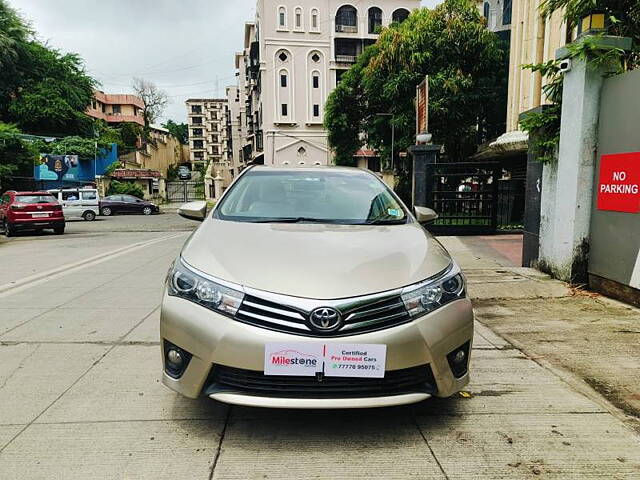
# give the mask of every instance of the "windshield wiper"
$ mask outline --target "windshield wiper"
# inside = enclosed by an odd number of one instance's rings
[[[251,223],[307,223],[339,223],[335,220],[318,218],[304,217],[284,217],[280,218],[274,217],[276,218],[268,218],[264,219],[252,220]]]
[[[366,225],[389,225],[406,224],[407,222],[406,216],[405,218],[399,219],[376,219],[363,223]]]

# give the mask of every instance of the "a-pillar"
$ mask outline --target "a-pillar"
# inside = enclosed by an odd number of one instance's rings
[[[543,169],[541,203],[539,268],[562,280],[574,283],[586,283],[589,245],[589,233],[593,191],[595,155],[601,91],[604,75],[614,67],[576,57],[571,59],[571,67],[564,74],[560,136],[557,164],[546,164]],[[589,41],[602,43],[604,47],[611,46],[627,49],[630,45],[630,39],[605,36],[598,37],[592,36]],[[558,59],[568,58],[570,52],[564,46],[555,53]],[[575,42],[585,41],[585,36]]]

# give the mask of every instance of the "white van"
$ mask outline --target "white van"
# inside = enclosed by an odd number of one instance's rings
[[[87,221],[93,221],[99,213],[99,204],[100,200],[98,191],[94,188],[66,188],[64,189],[57,189],[49,190],[50,193],[56,197],[62,206],[65,219],[81,218]]]

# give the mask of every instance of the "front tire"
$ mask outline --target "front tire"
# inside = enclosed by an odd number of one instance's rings
[[[104,207],[102,210],[102,215],[105,216],[111,216],[113,213],[111,208],[109,207]]]
[[[92,211],[85,211],[83,215],[83,219],[86,221],[94,221],[96,217],[95,213]]]
[[[153,212],[151,207],[144,207],[144,209],[142,211],[143,214],[146,215],[151,215]]]
[[[11,237],[15,236],[16,230],[15,232],[15,228],[11,226],[11,224],[7,221],[5,219],[4,224],[4,233],[6,237]]]

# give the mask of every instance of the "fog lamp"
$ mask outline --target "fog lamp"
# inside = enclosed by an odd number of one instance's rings
[[[458,350],[456,354],[454,356],[453,361],[458,364],[464,362],[466,359],[466,354],[464,350]]]
[[[173,366],[178,368],[182,366],[184,360],[180,352],[174,349],[170,349],[167,354],[167,361]]]

